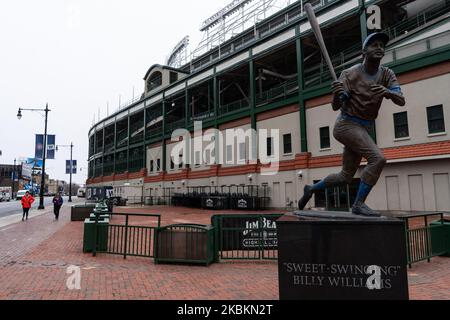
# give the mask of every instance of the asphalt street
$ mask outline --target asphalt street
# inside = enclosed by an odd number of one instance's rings
[[[0,218],[6,217],[9,216],[16,214],[22,213],[22,209],[21,202],[16,200],[12,200],[9,202],[0,202]],[[52,201],[53,197],[48,197],[44,198],[44,205],[47,209],[47,206],[53,206]],[[39,206],[39,197],[36,197],[31,210],[37,210],[38,206]],[[68,197],[63,197],[65,205],[68,201]],[[73,197],[71,198],[75,198],[77,197]]]

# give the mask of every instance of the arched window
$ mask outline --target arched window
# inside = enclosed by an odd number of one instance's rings
[[[162,85],[162,73],[159,71],[154,71],[149,77],[147,81],[147,91],[150,91]]]

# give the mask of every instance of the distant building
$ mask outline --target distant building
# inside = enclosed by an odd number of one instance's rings
[[[0,164],[0,187],[13,187],[13,175],[15,170],[15,174],[14,191],[16,192],[23,187],[23,185],[27,182],[23,180],[22,175],[21,166],[19,165]]]

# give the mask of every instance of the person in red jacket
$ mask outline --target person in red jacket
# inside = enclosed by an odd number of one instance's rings
[[[32,204],[35,200],[31,194],[27,191],[24,197],[23,196],[21,200],[23,211],[23,215],[22,220],[23,222],[26,217],[26,220],[28,220],[28,214]]]

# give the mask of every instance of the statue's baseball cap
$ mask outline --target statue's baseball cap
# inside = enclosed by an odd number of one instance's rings
[[[381,40],[384,44],[385,46],[389,41],[389,37],[386,33],[382,32],[377,32],[370,34],[365,40],[362,48],[364,51],[370,44],[376,40]]]

